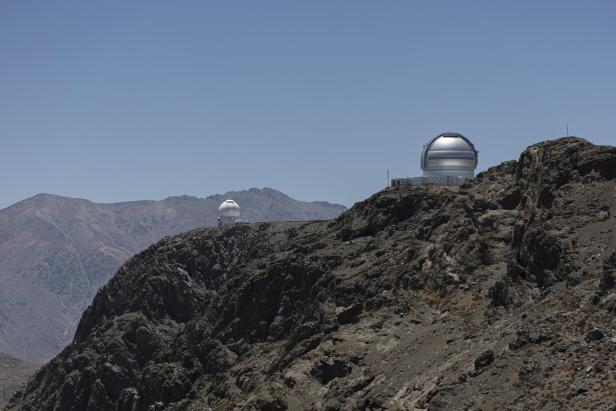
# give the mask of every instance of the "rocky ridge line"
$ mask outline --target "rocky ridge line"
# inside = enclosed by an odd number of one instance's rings
[[[616,327],[614,323],[616,259],[616,150],[571,137],[532,145],[518,159],[486,171],[458,190],[400,187],[379,192],[331,222],[267,223],[198,230],[164,240],[130,260],[98,294],[83,316],[72,344],[40,371],[12,401],[8,410],[164,410],[254,410],[511,409],[609,409],[616,401]]]

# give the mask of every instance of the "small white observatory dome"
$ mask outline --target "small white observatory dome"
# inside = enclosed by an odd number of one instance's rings
[[[478,162],[478,152],[471,141],[459,133],[443,133],[433,138],[424,146],[421,158],[421,167],[423,171],[423,176],[428,177],[451,176],[467,178],[473,178]]]
[[[234,200],[228,199],[221,204],[218,209],[218,222],[220,226],[225,225],[232,224],[236,223],[240,221],[240,207]]]

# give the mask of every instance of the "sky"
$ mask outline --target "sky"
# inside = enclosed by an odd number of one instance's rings
[[[140,0],[58,1],[0,0],[0,208],[42,192],[106,202],[164,198],[173,195],[203,196],[254,187],[273,187],[301,200],[325,200],[350,205],[385,187],[388,168],[393,178],[420,175],[419,157],[424,142],[443,131],[458,131],[470,138],[479,150],[479,170],[513,159],[530,144],[566,135],[566,131],[599,144],[616,144],[616,29],[616,1],[406,1],[324,0],[196,1]]]

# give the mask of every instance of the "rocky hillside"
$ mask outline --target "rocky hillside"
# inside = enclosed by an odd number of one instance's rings
[[[616,148],[595,146],[581,139],[568,138],[532,145],[516,160],[491,169],[458,190],[405,187],[381,191],[331,222],[268,223],[196,230],[164,240],[130,260],[97,295],[82,317],[73,343],[32,378],[24,391],[13,399],[8,410],[302,410],[414,409],[445,410],[613,409],[616,399],[616,217]]]
[[[23,386],[27,380],[39,366],[35,364],[30,364],[7,355],[0,353],[0,407],[4,407],[7,402],[13,394]]]
[[[26,200],[0,211],[0,351],[24,359],[37,362],[45,361],[54,356],[71,341],[79,318],[97,291],[129,257],[164,237],[199,227],[216,224],[217,209],[223,198],[233,198],[242,205],[244,219],[249,221],[305,220],[334,218],[344,211],[344,207],[321,202],[300,202],[272,189],[252,189],[201,199],[187,196],[170,198],[160,201],[143,201],[114,204],[99,204],[83,200],[43,194]]]

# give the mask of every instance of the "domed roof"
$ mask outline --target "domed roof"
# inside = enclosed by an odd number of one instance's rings
[[[233,200],[229,199],[223,202],[219,207],[218,211],[220,212],[224,210],[240,210],[240,206]]]
[[[425,176],[447,175],[469,177],[473,177],[478,161],[478,152],[473,144],[469,139],[458,133],[443,133],[433,138],[424,146],[424,148],[421,159],[421,166]]]
[[[238,221],[240,217],[240,206],[234,201],[229,199],[223,202],[219,207],[218,212],[219,220],[223,223],[227,223],[231,222]]]

